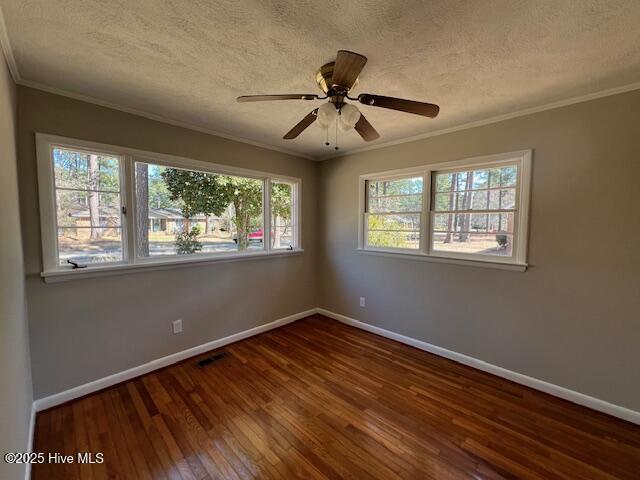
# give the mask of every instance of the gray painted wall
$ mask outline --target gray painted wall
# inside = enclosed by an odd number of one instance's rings
[[[640,176],[640,91],[627,93],[432,138],[329,160],[321,164],[321,306],[333,311],[607,401],[640,411]],[[534,149],[529,255],[530,269],[523,273],[376,256],[356,252],[358,224],[358,178],[361,174],[530,148]],[[366,296],[366,308],[358,307],[359,296]]]
[[[32,365],[35,398],[41,398],[139,365],[148,361],[315,307],[318,303],[316,278],[317,163],[280,153],[169,125],[110,109],[24,87],[18,87],[18,144],[20,189],[28,299],[30,314]],[[46,284],[38,277],[42,269],[34,133],[40,132],[135,148],[302,178],[302,241],[305,252],[301,255],[225,263],[71,281],[57,284]],[[183,318],[184,333],[172,335],[170,321]]]
[[[638,238],[640,233],[640,140],[636,131],[640,120],[640,91],[624,94],[419,141],[316,163],[24,87],[18,87],[18,143],[21,208],[35,398],[41,398],[187,348],[318,306],[635,410],[640,410],[640,380],[637,368],[639,339],[640,295]],[[49,284],[40,280],[41,262],[34,132],[58,134],[303,178],[303,255],[200,266]],[[529,148],[534,148],[529,270],[523,273],[383,257],[357,253],[357,179],[359,174]],[[171,335],[170,321],[184,318],[184,334]],[[367,297],[367,308],[358,308],[358,296]]]
[[[0,366],[0,448],[0,452],[23,452],[27,450],[32,400],[32,388],[29,362],[28,331],[24,287],[23,257],[18,200],[18,191],[15,131],[16,107],[15,86],[10,76],[3,56],[0,52],[0,223],[2,230],[0,237]],[[0,459],[0,479],[24,479],[25,465],[9,465]]]

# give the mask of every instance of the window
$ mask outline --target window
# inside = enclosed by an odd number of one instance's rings
[[[295,216],[297,210],[296,187],[295,183],[275,180],[271,180],[271,249],[291,249],[295,248],[297,231],[297,220]]]
[[[410,176],[405,178],[387,179],[376,179],[366,180],[366,188],[367,194],[365,222],[366,228],[366,246],[416,250],[420,248],[420,230],[423,199],[423,176]]]
[[[518,164],[499,167],[449,172],[433,172],[433,191],[431,216],[432,250],[438,252],[454,252],[513,257],[513,239],[516,211],[516,187],[518,175]]]
[[[361,225],[360,248],[364,250],[409,253],[433,259],[453,259],[526,266],[526,250],[531,152],[525,151],[465,160],[361,177]]]
[[[123,260],[124,251],[122,229],[122,208],[120,184],[121,168],[121,159],[113,155],[81,150],[73,150],[57,147],[52,149],[52,155],[54,171],[55,221],[59,265],[71,265],[71,261],[81,264],[101,264],[119,262]]]
[[[264,181],[235,175],[224,175],[189,169],[170,167],[143,162],[135,162],[136,214],[137,253],[141,258],[172,255],[186,255],[200,253],[255,251],[264,250],[263,235],[263,193]]]
[[[300,193],[300,180],[169,156],[45,135],[37,134],[38,164],[44,269],[43,276],[93,270],[123,269],[160,263],[270,254],[300,249],[298,200]]]

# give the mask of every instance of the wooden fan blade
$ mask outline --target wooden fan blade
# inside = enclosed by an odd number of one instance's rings
[[[436,117],[439,112],[439,106],[434,104],[383,96],[368,94],[360,94],[358,97],[358,101],[363,104],[396,110],[432,118]]]
[[[333,70],[332,85],[342,87],[348,90],[352,88],[362,70],[367,62],[367,58],[356,53],[344,50],[339,50],[337,56]]]
[[[300,134],[316,120],[317,114],[318,109],[315,109],[306,116],[288,132],[284,135],[283,139],[293,139],[300,135]]]
[[[372,141],[377,139],[381,136],[375,129],[368,121],[362,113],[359,119],[354,128],[366,142]]]
[[[257,95],[243,96],[237,97],[237,101],[242,103],[243,102],[272,101],[275,100],[313,100],[318,99],[318,95],[312,94],[277,94],[275,95]]]

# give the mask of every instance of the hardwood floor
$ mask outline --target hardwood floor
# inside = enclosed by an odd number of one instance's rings
[[[317,315],[223,348],[231,355],[201,369],[195,364],[202,355],[38,414],[34,452],[54,452],[75,455],[79,452],[102,452],[106,461],[101,464],[34,464],[32,479],[116,478],[219,479],[416,479],[503,478],[640,479],[640,427],[633,425],[387,339],[355,329]]]

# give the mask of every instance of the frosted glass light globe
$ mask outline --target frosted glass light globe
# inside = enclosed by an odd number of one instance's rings
[[[346,132],[352,129],[353,127],[347,124],[343,121],[341,117],[339,118],[338,124],[339,130],[342,132]]]
[[[340,116],[341,123],[341,127],[345,130],[351,129],[356,125],[360,118],[361,114],[357,107],[353,105],[349,104],[342,105]]]
[[[320,127],[325,129],[335,122],[336,118],[338,114],[334,104],[330,102],[326,102],[318,108],[316,122]]]

